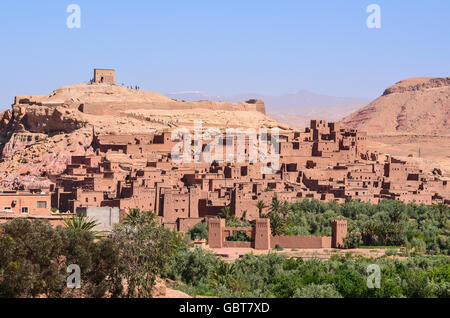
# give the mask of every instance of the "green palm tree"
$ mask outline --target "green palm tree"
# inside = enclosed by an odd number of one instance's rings
[[[97,231],[93,229],[99,225],[99,223],[93,218],[88,218],[83,215],[74,215],[70,218],[68,218],[64,219],[65,226],[72,229],[77,230],[87,231],[95,235],[96,238],[103,236],[104,231]]]
[[[260,219],[262,217],[262,213],[264,209],[268,208],[268,206],[261,200],[259,201],[258,201],[256,205],[259,211],[259,215]]]
[[[219,216],[226,219],[227,220],[231,219],[231,210],[230,206],[226,206],[222,208],[220,213]]]
[[[140,210],[138,209],[130,209],[128,214],[123,218],[123,223],[135,226],[134,225],[138,224],[141,216]]]
[[[235,264],[222,261],[217,264],[215,271],[213,273],[213,278],[220,282],[222,284],[226,283],[226,282],[229,278],[234,276],[236,273],[236,269]]]
[[[128,225],[135,226],[139,224],[150,223],[156,219],[156,214],[153,213],[153,211],[145,211],[141,212],[140,209],[130,209],[128,214],[124,217],[123,222],[124,224]]]
[[[272,202],[270,208],[270,212],[278,214],[280,214],[282,210],[282,204],[279,200],[275,198]]]
[[[286,201],[282,204],[281,209],[281,213],[285,219],[292,211],[291,208],[291,205]]]
[[[284,204],[275,197],[274,197],[268,213],[267,213],[266,217],[270,219],[270,223],[272,235],[277,236],[286,234],[288,227],[288,220],[287,215],[291,212],[289,202],[288,204],[285,200]]]

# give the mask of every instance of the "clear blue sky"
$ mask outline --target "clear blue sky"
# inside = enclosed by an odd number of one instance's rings
[[[419,76],[450,76],[450,1],[444,0],[411,1],[375,0],[318,0],[312,1],[288,0],[193,0],[165,1],[41,0],[0,0],[1,81],[0,90],[0,109],[9,107],[15,95],[26,94],[47,94],[59,87],[90,80],[93,67],[116,68],[118,83],[136,84],[144,89],[164,93],[196,90],[218,95],[245,93],[283,94],[304,89],[323,94],[373,98],[381,94],[384,88],[404,78]],[[366,7],[373,2],[381,6],[382,29],[368,29]],[[66,8],[71,2],[81,6],[81,29],[68,29]]]

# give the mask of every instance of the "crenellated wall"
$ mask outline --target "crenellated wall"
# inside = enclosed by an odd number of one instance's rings
[[[256,219],[256,227],[239,227],[233,228],[225,227],[225,219],[209,219],[209,246],[212,248],[225,248],[229,247],[242,248],[253,248],[261,250],[267,250],[273,248],[278,245],[284,248],[312,249],[331,248],[343,248],[343,239],[347,234],[347,222],[344,220],[333,221],[332,227],[333,233],[331,237],[327,236],[272,236],[270,228],[270,219]],[[248,236],[254,237],[254,242],[236,242],[226,241],[226,238],[232,235],[234,231],[245,231]]]

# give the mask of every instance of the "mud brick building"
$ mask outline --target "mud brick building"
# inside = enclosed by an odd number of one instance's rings
[[[276,194],[277,200],[293,202],[307,198],[342,203],[348,198],[358,199],[362,201],[376,203],[383,199],[389,199],[427,204],[445,203],[450,205],[450,181],[428,175],[416,167],[393,157],[367,151],[367,135],[362,131],[341,129],[338,123],[328,123],[322,120],[313,120],[306,130],[281,133],[279,137],[279,169],[264,174],[262,168],[269,164],[247,160],[242,162],[219,160],[208,163],[203,160],[184,163],[175,163],[170,152],[180,139],[172,140],[172,131],[163,131],[142,135],[95,135],[93,142],[96,154],[88,156],[74,156],[63,174],[51,176],[54,183],[51,189],[51,207],[63,212],[73,213],[80,209],[91,207],[103,207],[118,208],[122,216],[131,209],[152,210],[159,216],[164,226],[184,231],[208,217],[216,217],[224,207],[230,207],[231,213],[239,218],[245,216],[249,220],[259,219],[257,204],[260,200],[269,206]],[[243,153],[247,154],[252,150],[247,136]],[[200,149],[205,149],[207,143],[203,142]],[[319,244],[333,244],[325,241]]]
[[[9,191],[11,192],[0,192],[0,223],[4,223],[15,218],[22,218],[46,221],[50,222],[53,225],[62,225],[64,216],[60,214],[51,212],[51,193],[29,192]]]
[[[115,83],[115,70],[111,69],[94,69],[94,82],[97,83],[108,83],[112,84]]]

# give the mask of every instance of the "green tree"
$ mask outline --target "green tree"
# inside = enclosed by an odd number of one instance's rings
[[[288,229],[288,225],[286,217],[288,213],[288,206],[285,204],[283,204],[275,198],[273,199],[269,212],[264,216],[270,219],[270,223],[272,235],[277,236],[286,234]]]
[[[343,240],[345,249],[349,249],[358,248],[361,244],[362,243],[361,234],[357,232],[350,232],[352,233],[348,233],[346,237]]]
[[[220,214],[218,215],[222,218],[227,219],[225,220],[230,220],[232,218],[231,215],[231,210],[230,206],[226,206],[222,208]]]
[[[268,208],[268,206],[261,200],[259,200],[256,205],[259,211],[259,218],[262,218],[263,213],[262,215],[264,209]]]
[[[208,281],[212,273],[215,269],[219,261],[218,257],[214,254],[201,248],[196,248],[192,250],[185,246],[180,246],[166,263],[163,271],[162,272],[164,277],[170,278],[176,280],[180,280],[187,284],[197,286]]]
[[[0,228],[0,297],[36,297],[40,295],[44,295],[50,297],[61,294],[65,286],[65,269],[63,260],[59,258],[60,252],[63,245],[63,241],[56,231],[49,225],[39,221],[35,222],[31,222],[23,219],[16,219],[4,224]]]
[[[199,223],[195,225],[187,231],[187,235],[193,240],[197,240],[208,239],[208,227],[206,223],[202,222]]]
[[[152,293],[156,280],[158,274],[176,247],[174,243],[178,236],[174,236],[170,231],[162,227],[156,220],[147,218],[141,218],[139,223],[135,224],[123,224],[116,226],[108,239],[110,248],[116,260],[110,264],[108,271],[108,275],[110,282],[110,290],[113,297],[138,298],[145,298],[152,297]]]
[[[145,211],[141,212],[140,209],[130,209],[128,214],[124,217],[122,223],[125,224],[132,226],[135,226],[139,224],[145,223],[149,223],[154,221],[157,219],[157,215],[152,211]]]
[[[38,221],[30,221],[22,219],[15,219],[0,226],[0,278],[0,297],[37,297],[43,295],[47,297],[67,297],[83,295],[85,297],[104,297],[107,288],[105,272],[101,270],[103,264],[108,262],[110,255],[95,242],[93,233],[77,228],[58,227],[54,228],[48,224]],[[80,266],[82,283],[80,291],[66,288],[66,280],[68,276],[66,269],[71,263]]]

